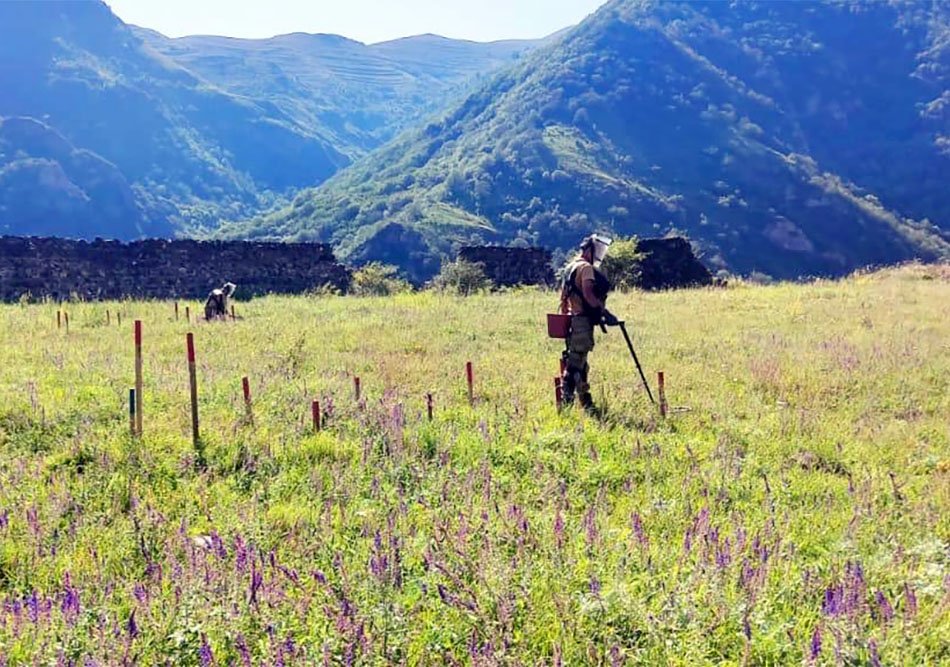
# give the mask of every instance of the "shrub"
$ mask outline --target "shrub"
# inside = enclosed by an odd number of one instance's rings
[[[492,283],[485,273],[483,264],[470,262],[463,259],[459,259],[454,262],[443,264],[441,272],[432,282],[433,287],[440,290],[451,292],[465,296],[490,288]]]
[[[645,255],[637,251],[638,241],[636,237],[616,239],[611,245],[608,253],[602,265],[602,270],[617,289],[633,289],[639,285],[641,277],[641,262]]]
[[[412,287],[408,282],[398,276],[397,267],[376,262],[371,262],[353,273],[351,284],[351,293],[360,296],[386,296],[411,291]]]

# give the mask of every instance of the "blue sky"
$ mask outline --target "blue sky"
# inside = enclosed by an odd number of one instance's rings
[[[578,22],[603,4],[606,0],[106,0],[116,14],[126,22],[153,29],[173,37],[195,34],[211,34],[238,37],[265,37],[291,32],[334,33],[369,43],[422,33],[435,33],[449,37],[482,41],[500,39],[541,37]]]

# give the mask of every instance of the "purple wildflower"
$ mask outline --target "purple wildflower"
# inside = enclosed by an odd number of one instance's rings
[[[826,589],[822,608],[822,612],[827,616],[836,616],[840,614],[844,611],[843,606],[843,591],[842,586],[838,585],[829,587]]]
[[[821,627],[819,624],[815,629],[811,638],[810,653],[810,661],[813,662],[817,660],[821,652],[822,644],[822,634]]]
[[[913,589],[909,584],[905,583],[904,587],[905,613],[909,618],[915,616],[917,612],[917,602],[916,595]]]
[[[589,588],[592,595],[599,597],[602,588],[601,583],[596,577],[592,577],[589,583]]]
[[[638,544],[643,548],[647,548],[649,543],[643,527],[641,518],[638,513],[634,512],[631,518],[631,524],[634,536]]]
[[[80,612],[80,600],[78,590],[72,586],[68,571],[64,576],[64,580],[63,584],[64,594],[61,606],[61,612],[68,625],[72,626],[75,622],[76,618]]]
[[[261,589],[263,582],[263,575],[261,571],[252,564],[251,581],[249,600],[250,604],[257,606],[258,591]]]
[[[149,596],[147,589],[140,583],[136,582],[133,588],[133,595],[140,605],[145,606],[148,604]]]
[[[597,540],[598,536],[598,532],[596,520],[596,505],[592,505],[584,517],[584,524],[586,535],[586,539],[588,546],[593,546]]]
[[[36,590],[34,589],[26,600],[26,604],[28,612],[28,618],[33,624],[37,623],[39,616],[39,606],[40,608],[39,599]]]
[[[872,638],[869,642],[869,647],[870,659],[872,667],[881,667],[881,663],[876,643]]]
[[[251,667],[252,664],[250,652],[245,638],[242,633],[236,637],[235,646],[240,657],[243,667]]]
[[[201,635],[201,644],[199,648],[199,659],[202,667],[209,667],[215,664],[213,652],[207,640],[207,636],[203,633]]]
[[[136,609],[133,609],[126,624],[127,634],[130,640],[133,640],[139,636],[139,630],[135,618]]]
[[[611,648],[609,652],[610,661],[611,667],[620,667],[623,663],[623,659],[619,648],[615,643]]]
[[[311,574],[316,582],[322,585],[326,585],[327,581],[325,574],[319,570],[314,570]]]
[[[875,600],[877,604],[880,617],[883,623],[887,624],[893,619],[894,611],[892,606],[882,591],[878,590],[875,594]]]
[[[559,550],[563,547],[564,541],[564,521],[560,509],[558,509],[556,513],[554,525],[554,533],[556,546]]]
[[[388,570],[388,558],[383,549],[381,535],[377,529],[374,539],[373,553],[370,560],[370,571],[380,581],[384,580]]]

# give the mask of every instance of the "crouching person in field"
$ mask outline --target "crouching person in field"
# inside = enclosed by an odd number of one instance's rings
[[[205,320],[210,321],[218,319],[226,319],[228,314],[229,300],[236,289],[236,284],[227,281],[221,288],[217,288],[211,291],[205,305]]]

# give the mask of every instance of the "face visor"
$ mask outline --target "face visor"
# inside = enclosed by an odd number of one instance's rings
[[[612,242],[609,238],[593,235],[591,238],[593,253],[593,263],[595,267],[599,267],[605,258]]]

